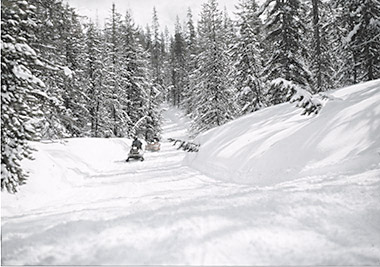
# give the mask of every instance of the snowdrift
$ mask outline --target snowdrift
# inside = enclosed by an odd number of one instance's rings
[[[73,188],[82,186],[87,178],[96,175],[106,174],[111,170],[116,171],[124,166],[119,163],[126,159],[132,140],[127,139],[113,138],[106,139],[102,138],[73,138],[60,140],[39,142],[30,142],[31,146],[37,150],[33,154],[34,160],[23,160],[22,165],[29,175],[25,185],[19,187],[19,193],[14,195],[10,194],[2,194],[2,201],[8,203],[25,198],[33,199],[33,201],[22,201],[22,210],[26,210],[47,205],[46,200],[53,201],[62,198],[62,196],[69,195]],[[12,207],[16,212],[21,207],[15,206],[2,205],[2,215],[6,215],[13,214]]]
[[[308,116],[301,116],[302,110],[289,103],[273,106],[240,118],[224,125],[210,130],[198,136],[195,141],[201,144],[200,152],[188,154],[185,160],[187,164],[214,178],[232,182],[262,186],[267,186],[310,176],[326,176],[352,175],[379,167],[380,153],[380,80],[368,82],[328,92],[323,108],[318,115]]]

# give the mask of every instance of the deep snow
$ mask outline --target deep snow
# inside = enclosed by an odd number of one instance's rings
[[[327,93],[329,100],[325,102],[324,106],[318,115],[310,116],[301,115],[302,111],[293,104],[287,103],[264,109],[209,131],[197,137],[195,141],[201,144],[199,153],[189,155],[186,159],[189,165],[218,179],[240,183],[265,186],[286,182],[306,177],[324,175],[331,176],[360,174],[366,171],[379,169],[380,153],[380,80],[365,83],[344,88]]]
[[[2,192],[2,264],[55,265],[135,265],[139,264],[234,265],[380,265],[380,190],[379,141],[376,135],[379,131],[379,81],[370,83],[335,91],[318,116],[314,117],[300,116],[301,110],[287,104],[269,108],[237,120],[197,137],[202,146],[199,153],[191,154],[178,150],[166,141],[162,145],[162,151],[155,153],[145,152],[145,162],[124,163],[131,141],[123,139],[70,139],[53,142],[32,144],[40,150],[35,154],[36,161],[25,161],[23,166],[31,172],[28,182],[15,196]],[[164,137],[186,139],[188,122],[178,110],[167,107],[164,113]]]

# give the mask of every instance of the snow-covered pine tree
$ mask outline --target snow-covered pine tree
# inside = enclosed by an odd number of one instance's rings
[[[87,123],[88,112],[85,107],[85,96],[80,89],[85,83],[83,76],[83,64],[85,55],[84,50],[84,36],[82,27],[79,18],[74,9],[57,0],[30,0],[29,2],[36,7],[36,28],[35,33],[37,42],[34,42],[30,45],[42,56],[42,61],[45,67],[41,76],[46,86],[44,90],[49,97],[44,104],[42,126],[42,138],[51,138],[67,136],[81,136]]]
[[[105,28],[106,51],[104,78],[104,88],[105,94],[104,103],[107,107],[109,115],[105,126],[108,130],[105,135],[110,136],[120,137],[128,135],[128,126],[131,122],[127,112],[128,102],[127,89],[129,82],[127,75],[124,68],[123,53],[124,48],[122,38],[122,24],[121,15],[116,11],[115,4],[113,4],[110,17],[106,23]]]
[[[123,54],[124,68],[125,76],[128,81],[126,85],[127,95],[127,110],[130,121],[128,124],[128,135],[131,137],[139,133],[145,133],[147,121],[147,117],[149,103],[148,102],[149,97],[148,92],[152,86],[149,75],[149,71],[147,68],[149,64],[147,53],[140,42],[138,30],[133,21],[131,14],[127,10],[122,32],[124,49]]]
[[[160,36],[159,29],[159,25],[157,12],[154,6],[153,10],[152,25],[152,33],[149,26],[145,34],[145,38],[146,50],[149,54],[150,63],[150,67],[149,74],[151,82],[150,86],[146,91],[148,95],[147,103],[146,118],[143,132],[145,139],[149,139],[151,137],[155,135],[159,135],[161,131],[160,125],[161,123],[161,114],[159,111],[159,106],[163,98],[163,71],[162,66],[163,62],[162,57],[162,50],[163,48]]]
[[[357,83],[359,81],[358,56],[357,51],[351,46],[352,42],[353,32],[352,31],[355,27],[357,20],[354,14],[355,11],[358,6],[358,2],[357,0],[346,2],[348,1],[331,1],[332,10],[335,14],[334,19],[335,17],[335,25],[336,29],[334,33],[334,42],[336,46],[336,54],[338,55],[338,59],[340,67],[336,76],[339,77],[340,83],[339,85],[348,85]]]
[[[169,91],[169,87],[171,83],[171,74],[170,51],[170,47],[172,40],[170,36],[168,28],[165,25],[165,28],[164,32],[161,32],[161,51],[162,73],[162,81],[161,100],[159,101],[168,101]]]
[[[197,53],[197,38],[194,25],[192,12],[190,8],[188,8],[187,13],[187,18],[185,35],[186,47],[186,51],[187,51],[185,60],[187,68],[186,70],[187,74],[187,85],[184,89],[183,95],[183,103],[182,105],[185,110],[187,114],[191,114],[194,110],[193,105],[194,101],[193,100],[193,94],[191,89],[195,86],[190,85],[193,83],[195,70],[197,69],[196,57]]]
[[[150,50],[151,54],[151,63],[153,79],[154,86],[160,91],[162,90],[163,83],[162,54],[162,41],[160,37],[158,16],[157,13],[155,6],[153,9],[152,26],[152,46]]]
[[[326,23],[322,29],[327,33],[325,36],[327,40],[326,44],[330,43],[330,51],[329,55],[331,59],[331,78],[332,88],[338,88],[348,84],[350,84],[349,79],[349,73],[352,66],[347,62],[351,62],[351,52],[343,48],[343,39],[342,37],[345,31],[346,31],[342,25],[344,24],[341,19],[341,8],[336,6],[338,4],[334,1],[323,2],[322,9],[325,13]]]
[[[40,98],[45,98],[45,94],[40,90],[44,85],[42,81],[36,76],[36,69],[42,67],[42,63],[37,57],[36,52],[31,48],[30,43],[34,42],[35,37],[33,33],[33,29],[36,25],[34,17],[35,7],[23,0],[5,0],[1,2],[1,188],[13,193],[17,191],[18,186],[24,184],[26,179],[27,175],[22,169],[20,163],[25,158],[32,159],[32,149],[28,143],[28,140],[33,140],[36,136],[36,129],[34,124],[40,116],[41,102]]]
[[[140,39],[142,43],[145,50],[149,52],[149,54],[151,53],[152,45],[152,35],[151,30],[149,25],[146,25],[145,30],[146,31],[141,30],[139,31]]]
[[[186,44],[185,40],[179,20],[178,15],[176,19],[174,38],[171,45],[170,57],[171,81],[170,100],[173,105],[179,107],[183,100],[184,95],[184,91],[188,85],[188,78],[186,60]]]
[[[190,8],[188,8],[187,13],[187,20],[186,24],[187,26],[186,37],[185,37],[188,49],[192,52],[193,56],[195,54],[196,46],[196,34],[194,25],[192,12]]]
[[[333,42],[331,36],[331,20],[328,11],[328,4],[320,0],[312,0],[312,6],[310,14],[313,31],[311,45],[310,62],[313,81],[312,86],[312,91],[316,93],[328,90],[334,87],[333,76],[335,72],[334,67],[334,55],[332,45]]]
[[[99,137],[103,136],[104,130],[102,126],[103,124],[103,119],[106,115],[104,111],[103,68],[104,68],[103,61],[103,52],[104,44],[101,32],[99,30],[93,22],[90,22],[87,27],[86,38],[86,47],[87,55],[85,63],[85,72],[84,76],[87,81],[85,88],[86,88],[87,102],[87,110],[89,111],[90,131],[89,135],[93,137]]]
[[[36,50],[41,56],[41,60],[45,67],[39,74],[46,86],[43,91],[50,97],[43,103],[45,109],[42,109],[43,115],[41,122],[41,132],[42,138],[48,138],[69,137],[71,133],[65,126],[72,124],[72,112],[66,108],[63,97],[66,93],[65,88],[71,78],[66,76],[71,76],[72,72],[64,65],[66,61],[66,51],[65,38],[68,38],[67,33],[70,28],[67,13],[62,3],[56,0],[30,0],[31,4],[36,7],[36,26],[35,33],[37,41],[31,44],[32,48]]]
[[[226,41],[227,47],[230,48],[234,45],[236,38],[236,33],[235,24],[233,20],[230,17],[228,13],[228,11],[226,7],[224,7],[223,16],[223,21],[224,33]]]
[[[302,35],[305,30],[305,26],[301,12],[301,4],[300,0],[268,0],[264,3],[263,8],[266,12],[266,17],[265,27],[267,31],[266,38],[271,44],[271,48],[266,51],[270,53],[269,60],[265,66],[263,74],[268,81],[276,80],[276,82],[270,84],[270,88],[268,92],[269,96],[269,102],[272,104],[278,104],[288,101],[294,92],[292,88],[289,92],[289,87],[281,85],[286,83],[277,82],[279,78],[310,90],[309,86],[311,75],[304,61],[307,55],[307,51],[302,41]]]
[[[241,0],[237,8],[239,34],[236,39],[236,43],[232,49],[235,69],[235,86],[237,90],[237,102],[241,109],[240,114],[246,114],[260,109],[264,104],[264,99],[262,89],[262,83],[260,78],[262,67],[261,60],[261,41],[260,30],[262,26],[262,22],[258,15],[258,6],[255,0]]]
[[[221,125],[234,118],[236,111],[236,107],[233,99],[234,93],[230,79],[230,59],[226,42],[225,31],[223,25],[223,15],[218,9],[218,5],[216,0],[210,0],[202,6],[201,19],[198,24],[200,53],[197,57],[197,61],[198,67],[195,74],[195,80],[192,85],[193,103],[194,110],[192,114],[194,119],[193,128],[193,132],[199,132]]]
[[[356,63],[357,70],[354,72],[356,76],[353,82],[373,80],[380,77],[380,0],[356,0],[349,3],[340,1],[343,8],[347,9],[351,18],[351,23],[347,24],[349,30],[344,40],[344,44],[346,48],[351,50]]]
[[[74,9],[67,4],[63,9],[62,20],[66,23],[60,28],[61,32],[61,42],[64,48],[62,51],[63,55],[61,64],[65,65],[66,74],[63,78],[63,86],[62,95],[64,106],[70,116],[63,122],[70,135],[76,137],[83,136],[87,130],[87,124],[89,120],[89,113],[85,103],[87,103],[86,99],[87,97],[83,88],[87,85],[87,81],[84,74],[86,53],[85,52],[85,37],[79,18]]]

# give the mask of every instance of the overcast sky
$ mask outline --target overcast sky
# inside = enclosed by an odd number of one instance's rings
[[[80,15],[84,15],[95,20],[97,12],[98,13],[99,23],[102,28],[105,18],[110,16],[112,3],[115,3],[117,11],[123,15],[127,9],[131,10],[135,23],[144,27],[148,24],[151,24],[153,11],[153,7],[155,6],[157,11],[160,25],[162,30],[167,26],[170,32],[174,32],[174,25],[176,16],[178,15],[181,22],[186,20],[186,13],[189,6],[192,10],[194,23],[198,20],[202,5],[206,0],[124,0],[109,0],[111,1],[103,0],[65,0],[71,6],[77,9],[77,10]],[[236,0],[219,0],[219,9],[223,10],[225,6],[232,16],[235,10],[235,5],[240,1]]]

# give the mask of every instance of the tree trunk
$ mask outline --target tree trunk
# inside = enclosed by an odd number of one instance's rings
[[[313,16],[313,25],[314,33],[313,31],[315,45],[314,56],[316,64],[316,88],[314,88],[315,93],[316,92],[320,92],[322,90],[322,86],[321,59],[321,54],[320,35],[319,14],[319,8],[318,3],[319,5],[319,0],[312,0],[313,10],[312,8]]]

